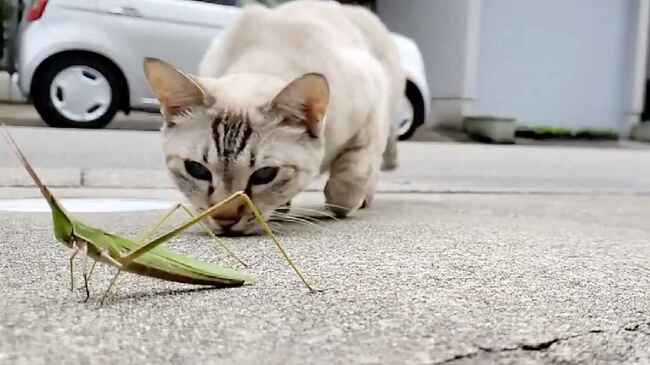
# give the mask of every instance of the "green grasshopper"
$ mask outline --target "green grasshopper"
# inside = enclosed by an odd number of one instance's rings
[[[6,126],[2,125],[3,135],[37,186],[51,208],[55,238],[73,251],[70,261],[71,290],[74,290],[74,260],[78,253],[83,253],[83,273],[86,295],[85,302],[90,298],[88,283],[97,261],[117,268],[117,272],[113,277],[100,302],[102,304],[113,287],[120,273],[124,271],[144,276],[182,283],[211,286],[220,288],[241,286],[247,283],[251,283],[253,279],[234,270],[202,262],[192,258],[174,253],[159,246],[198,223],[216,239],[217,237],[201,222],[206,218],[238,200],[244,203],[254,215],[258,223],[266,234],[273,240],[282,255],[311,293],[316,291],[307,281],[288,255],[281,244],[249,197],[243,192],[236,193],[195,216],[185,205],[178,204],[162,218],[158,224],[138,242],[121,237],[90,226],[72,217],[61,205],[47,187],[42,182],[9,132]],[[183,208],[192,218],[171,230],[152,239],[148,239],[178,208]],[[88,256],[95,260],[89,272],[85,269]],[[227,252],[245,266],[224,244]]]

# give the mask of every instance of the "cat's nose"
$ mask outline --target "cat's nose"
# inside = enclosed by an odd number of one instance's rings
[[[240,219],[246,212],[246,204],[238,199],[235,199],[225,204],[216,212],[211,215],[221,226],[231,226],[240,220]]]

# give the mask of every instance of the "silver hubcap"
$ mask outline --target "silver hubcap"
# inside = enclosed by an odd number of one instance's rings
[[[53,104],[57,111],[66,118],[76,122],[88,122],[96,120],[106,113],[111,103],[112,94],[110,85],[106,79],[99,71],[87,66],[71,66],[58,73],[54,78],[50,88],[50,97]]]
[[[404,135],[410,129],[414,122],[414,109],[411,103],[407,97],[403,95],[400,107],[400,111],[397,130],[398,130],[398,135]]]

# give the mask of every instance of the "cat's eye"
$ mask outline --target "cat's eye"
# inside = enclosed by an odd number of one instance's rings
[[[276,178],[279,168],[277,167],[265,167],[257,170],[252,174],[249,180],[249,185],[262,185],[267,184],[271,182]]]
[[[200,163],[193,161],[189,160],[185,160],[184,166],[188,174],[194,178],[199,180],[212,181],[212,175],[210,171],[204,166]]]

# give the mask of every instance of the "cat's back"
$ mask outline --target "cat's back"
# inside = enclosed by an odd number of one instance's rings
[[[335,58],[345,49],[368,49],[367,39],[359,27],[347,17],[341,5],[336,2],[309,0],[297,0],[272,9],[258,5],[246,6],[240,16],[223,38],[215,40],[204,57],[199,72],[201,76],[217,77],[229,72],[237,72],[240,65],[251,71],[263,71],[268,67],[278,66],[282,63],[295,64],[304,62],[314,66]],[[265,55],[256,65],[256,55]]]
[[[299,0],[289,2],[273,9],[254,7],[245,11],[246,15],[254,22],[261,19],[270,27],[274,29],[285,29],[290,32],[289,38],[296,37],[315,37],[323,43],[335,44],[341,47],[351,46],[356,47],[364,46],[365,39],[359,28],[346,15],[344,7],[337,2],[310,0]]]

